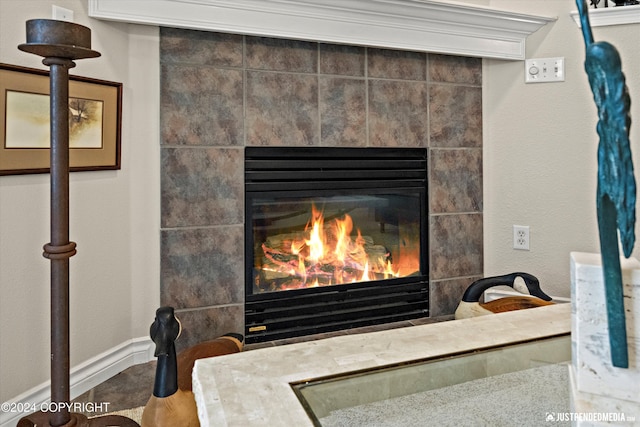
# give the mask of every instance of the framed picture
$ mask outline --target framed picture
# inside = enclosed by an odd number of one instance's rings
[[[49,72],[40,70],[4,64],[0,64],[0,116],[2,120],[0,131],[0,175],[7,175],[37,173],[48,173],[50,166],[50,127]],[[120,169],[121,145],[122,84],[118,83],[70,75],[69,82],[69,125],[70,171],[112,170]]]

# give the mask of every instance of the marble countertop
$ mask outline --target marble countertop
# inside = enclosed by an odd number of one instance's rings
[[[253,350],[234,354],[198,360],[193,370],[193,389],[202,426],[314,426],[291,388],[290,383],[366,369],[544,337],[571,332],[571,303],[549,306],[466,319],[353,335],[340,336],[319,340]]]

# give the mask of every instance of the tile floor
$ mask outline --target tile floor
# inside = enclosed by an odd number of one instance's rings
[[[116,411],[138,407],[146,404],[152,392],[154,383],[156,362],[151,361],[146,363],[132,366],[113,377],[74,399],[74,402],[109,402],[109,411]],[[453,316],[445,316],[436,318],[422,318],[380,325],[376,325],[341,331],[286,339],[262,343],[246,345],[243,351],[249,351],[254,349],[320,339],[340,335],[353,334],[407,327],[429,323],[452,320]],[[96,415],[95,413],[86,415]]]

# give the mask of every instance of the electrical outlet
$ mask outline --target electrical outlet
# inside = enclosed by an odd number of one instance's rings
[[[74,18],[74,13],[72,10],[61,7],[60,6],[52,5],[52,18],[56,20],[66,21],[71,22],[73,22]]]
[[[563,81],[565,80],[564,64],[564,57],[558,57],[554,58],[549,58],[529,59],[525,60],[525,83],[539,83]]]
[[[530,250],[530,241],[529,226],[513,225],[513,248],[517,250]]]

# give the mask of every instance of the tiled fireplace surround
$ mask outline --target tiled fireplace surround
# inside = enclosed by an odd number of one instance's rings
[[[243,163],[245,146],[274,146],[429,147],[430,317],[452,315],[465,287],[483,274],[482,195],[482,59],[413,52],[225,34],[188,30],[161,28],[160,49],[161,75],[161,304],[175,307],[185,329],[177,344],[179,349],[230,332],[244,331],[244,252],[243,248],[244,192]]]

